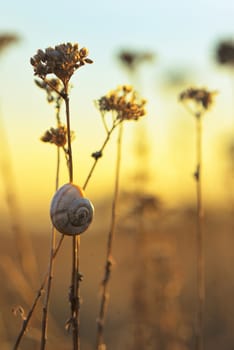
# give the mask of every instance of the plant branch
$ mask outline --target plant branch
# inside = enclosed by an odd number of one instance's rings
[[[69,101],[69,97],[67,93],[67,89],[65,89],[66,93],[64,98],[65,102],[66,110],[66,115],[67,131],[68,139],[67,137],[68,147],[68,156],[69,154],[68,162],[69,176],[69,180],[72,184],[73,180],[73,162],[72,155],[71,138],[70,120],[70,110]]]
[[[41,78],[43,77],[40,78],[53,90],[62,98],[65,99],[66,97],[66,93],[62,92],[61,92],[57,89],[56,88],[52,83],[51,85],[51,82],[45,78]]]
[[[197,165],[195,174],[197,199],[197,245],[197,277],[198,299],[198,303],[197,326],[197,350],[203,350],[204,346],[204,314],[205,292],[205,276],[204,245],[204,237],[202,221],[203,219],[202,191],[201,173],[202,167],[202,135],[201,114],[196,114],[196,145]]]
[[[72,275],[71,282],[70,295],[69,300],[70,298],[71,312],[71,317],[68,323],[68,327],[72,329],[73,343],[73,350],[80,350],[80,321],[79,317],[80,305],[80,286],[81,276],[79,272],[79,268],[80,246],[80,236],[74,236],[72,242]]]
[[[48,314],[49,304],[51,292],[53,275],[54,267],[54,260],[55,262],[54,254],[56,243],[56,231],[54,227],[52,227],[51,236],[51,243],[50,256],[48,272],[48,276],[46,292],[45,300],[43,308],[42,322],[41,341],[41,345],[39,349],[44,350],[46,346],[47,337],[48,321]],[[60,149],[61,148],[57,147],[57,161],[56,172],[55,187],[55,191],[58,189],[59,183],[60,158]],[[59,122],[59,119],[56,120]]]
[[[79,319],[80,315],[80,305],[79,301],[80,293],[80,283],[79,285],[80,279],[79,267],[80,253],[80,239],[79,235],[75,235],[72,240],[72,270],[71,279],[70,296],[69,298],[71,310],[71,317],[70,321],[72,329],[73,350],[80,350],[80,323]],[[65,102],[66,114],[67,132],[68,138],[67,140],[68,144],[68,160],[69,180],[71,184],[73,181],[73,164],[72,153],[71,140],[70,117],[70,112],[69,97],[67,91],[67,86],[64,86],[65,90],[64,98]]]
[[[113,262],[112,254],[112,250],[115,232],[116,222],[116,213],[117,205],[119,190],[120,166],[121,160],[122,136],[123,130],[123,126],[124,125],[120,124],[117,145],[117,155],[115,177],[115,183],[113,200],[112,205],[111,223],[108,237],[107,248],[106,262],[105,266],[104,277],[102,281],[102,291],[100,307],[99,314],[97,322],[96,349],[98,350],[104,343],[104,327],[105,317],[107,310],[107,304],[109,297],[108,290],[111,274]]]
[[[114,123],[113,123],[112,127],[108,130],[106,128],[107,134],[107,135],[98,153],[101,155],[100,157],[97,157],[95,158],[92,166],[84,183],[83,188],[85,190],[94,171],[96,167],[97,163],[99,159],[102,155],[103,152],[109,140],[112,133],[116,127],[116,126],[120,124],[120,121],[118,124]]]
[[[29,311],[27,316],[23,322],[21,330],[16,340],[13,350],[17,350],[26,331],[30,320],[36,307],[41,296],[48,279],[49,273],[49,271],[48,271],[45,276],[38,291],[31,308]],[[59,252],[61,246],[64,238],[64,235],[62,235],[53,253],[53,259],[56,257],[58,252]]]

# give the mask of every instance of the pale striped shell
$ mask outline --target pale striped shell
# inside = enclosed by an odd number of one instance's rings
[[[84,193],[82,189],[78,186],[71,183],[67,183],[57,190],[52,200],[50,210],[50,216],[53,224],[56,229],[61,233],[67,235],[77,235],[82,233],[86,231],[92,221],[94,212],[94,208],[92,204],[88,199],[84,197]]]

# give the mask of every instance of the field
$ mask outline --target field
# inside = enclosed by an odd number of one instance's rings
[[[81,74],[80,86],[89,81],[91,94],[95,91],[91,73],[86,81],[82,78],[95,63],[87,48],[76,43],[66,42],[37,50],[29,59],[33,89],[38,91],[33,116],[41,113],[42,118],[11,120],[1,113],[0,118],[1,155],[0,160],[1,179],[0,228],[0,276],[2,283],[0,291],[0,350],[49,350],[229,350],[234,349],[234,309],[233,248],[234,218],[233,173],[234,155],[232,107],[232,88],[218,78],[222,68],[229,83],[233,84],[234,40],[224,39],[216,42],[212,55],[216,65],[213,71],[211,88],[194,82],[194,75],[185,71],[164,72],[164,78],[158,82],[156,94],[146,81],[153,76],[148,68],[157,66],[157,56],[153,51],[122,49],[115,56],[129,83],[112,87],[92,100],[98,118],[82,104],[89,97],[89,89],[84,88],[80,97],[81,119],[77,107],[76,83],[72,76]],[[0,38],[0,50],[21,40],[16,34],[2,34]],[[35,128],[45,124],[47,113],[53,115],[44,133]],[[29,106],[34,97],[33,92],[24,105]],[[49,107],[41,110],[40,104]]]
[[[113,350],[138,348],[136,344],[141,333],[144,349],[194,349],[194,331],[196,303],[196,285],[195,216],[191,206],[173,209],[173,211],[150,214],[150,221],[145,232],[144,248],[137,246],[139,232],[134,227],[126,229],[118,226],[115,241],[113,274],[111,278],[109,309],[106,321],[105,336],[107,347]],[[234,342],[233,329],[234,308],[232,299],[234,289],[232,265],[234,257],[233,246],[233,214],[219,210],[207,210],[205,222],[206,270],[205,341],[206,349],[231,349]],[[95,345],[96,321],[99,305],[100,282],[103,274],[106,240],[107,223],[96,223],[82,241],[81,265],[84,278],[81,287],[81,335],[82,349],[93,349]],[[12,244],[12,239],[1,236],[1,266],[7,264],[1,273],[1,349],[10,349],[19,331],[21,319],[13,315],[12,308],[20,304],[26,312],[31,305],[37,290],[35,287],[28,290],[21,282],[21,273],[18,267],[16,246]],[[70,239],[66,239],[57,259],[51,301],[51,315],[48,345],[48,349],[70,349],[70,337],[65,330],[64,326],[68,316],[68,293],[70,261],[69,251]],[[32,235],[34,252],[38,263],[39,277],[34,282],[34,286],[38,286],[47,268],[50,237],[40,236],[40,231]],[[39,306],[22,344],[23,349],[39,349],[41,308]],[[108,200],[96,208],[97,215],[104,210],[107,216],[111,206]]]

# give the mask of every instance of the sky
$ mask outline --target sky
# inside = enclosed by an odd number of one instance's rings
[[[89,1],[44,1],[36,2],[23,0],[18,2],[10,0],[1,3],[0,33],[17,33],[21,39],[19,43],[7,49],[0,58],[1,89],[0,94],[0,109],[10,149],[16,187],[26,213],[40,210],[44,214],[54,189],[55,153],[53,146],[42,144],[38,139],[54,122],[54,111],[52,106],[47,104],[44,94],[34,84],[33,70],[29,62],[37,50],[65,42],[77,42],[89,49],[89,57],[94,61],[93,65],[83,67],[72,77],[71,107],[73,116],[72,127],[77,135],[73,145],[75,154],[75,169],[77,182],[83,181],[92,163],[89,155],[101,146],[105,135],[98,112],[95,108],[93,101],[118,85],[131,82],[129,77],[116,59],[117,52],[123,48],[149,51],[155,53],[156,59],[154,65],[144,67],[140,72],[141,92],[149,100],[147,121],[142,123],[147,129],[147,137],[152,148],[152,155],[148,165],[155,177],[151,185],[152,191],[159,192],[169,204],[185,199],[193,193],[194,150],[192,144],[194,140],[194,123],[178,103],[176,92],[163,90],[166,72],[175,70],[184,70],[189,76],[190,81],[200,86],[207,86],[212,90],[220,90],[214,111],[210,112],[204,122],[205,152],[204,157],[209,165],[204,171],[218,174],[224,172],[226,165],[223,158],[219,158],[222,147],[219,142],[227,134],[233,124],[232,101],[232,82],[226,71],[218,68],[214,60],[215,46],[220,39],[234,37],[234,4],[231,0],[164,1],[147,0],[143,1],[113,1],[109,0]],[[88,195],[103,194],[112,190],[113,175],[110,170],[116,140],[115,135],[100,164],[88,190]],[[134,151],[133,136],[136,125],[129,123],[125,130],[123,169],[123,185],[131,178],[134,167],[133,156]],[[214,187],[222,186],[222,180],[209,181],[206,182],[207,198],[214,199]],[[67,175],[65,170],[60,182],[67,182]],[[2,183],[2,193],[4,193],[4,183]],[[219,194],[225,198],[227,193]]]

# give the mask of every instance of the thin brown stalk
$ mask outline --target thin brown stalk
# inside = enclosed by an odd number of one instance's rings
[[[97,322],[96,347],[97,350],[101,349],[104,344],[104,326],[105,318],[107,311],[108,302],[109,296],[108,292],[111,274],[113,262],[112,254],[114,237],[115,236],[116,222],[116,212],[118,199],[119,189],[120,168],[121,158],[122,138],[123,130],[123,126],[121,123],[119,126],[119,131],[117,143],[117,155],[115,175],[115,179],[114,192],[112,206],[111,221],[107,244],[107,250],[105,267],[104,276],[102,282],[102,290],[99,314]]]
[[[196,182],[196,237],[197,271],[197,303],[196,326],[195,332],[196,350],[204,350],[204,318],[205,296],[205,266],[204,243],[203,220],[202,182],[201,180],[202,170],[202,118],[205,112],[209,109],[213,102],[214,96],[218,93],[215,91],[211,92],[203,88],[201,89],[191,87],[182,92],[179,96],[179,100],[183,102],[187,110],[195,117],[196,123],[196,169],[194,175]],[[193,104],[193,108],[191,108],[191,103]],[[186,105],[188,101],[190,105]]]
[[[71,138],[70,120],[70,112],[69,97],[67,93],[67,89],[66,88],[66,93],[64,98],[66,110],[66,118],[67,128],[67,132],[68,138],[67,136],[68,148],[68,153],[69,157],[68,162],[69,176],[69,180],[72,184],[73,180],[73,164],[72,155]]]
[[[106,137],[98,153],[101,155],[105,148],[108,142],[113,131],[116,127],[119,124],[113,123],[112,127],[108,130],[109,129],[106,129],[107,133]],[[94,160],[93,164],[90,170],[84,183],[83,188],[85,190],[92,175],[96,167],[98,161],[100,157],[96,157]]]
[[[204,248],[204,244],[203,219],[202,187],[201,175],[202,163],[202,129],[201,120],[202,114],[198,113],[196,116],[196,147],[197,165],[195,174],[196,186],[197,208],[197,222],[196,226],[197,230],[197,277],[198,299],[197,322],[196,350],[204,350],[204,316],[205,294],[205,269]]]
[[[45,276],[37,293],[31,308],[28,313],[28,314],[23,323],[19,334],[14,345],[13,350],[17,350],[18,349],[24,335],[26,331],[30,320],[39,301],[42,295],[42,293],[47,282],[49,275],[49,271],[48,271]],[[54,260],[56,256],[59,251],[63,241],[64,237],[64,235],[62,235],[53,253],[53,258]]]
[[[80,350],[80,304],[79,300],[80,296],[80,271],[79,273],[80,265],[80,238],[77,234],[72,241],[72,271],[71,280],[70,295],[71,317],[72,336],[73,342],[73,350]],[[68,142],[68,162],[69,176],[69,180],[72,184],[73,178],[73,167],[72,152],[71,141],[70,118],[70,114],[69,97],[67,93],[67,89],[65,85],[65,95],[64,99],[65,101],[66,115]]]
[[[41,341],[41,345],[39,349],[44,350],[46,346],[47,337],[48,325],[48,318],[49,304],[51,292],[53,276],[54,268],[54,262],[55,260],[54,253],[56,246],[56,231],[54,227],[52,227],[51,232],[51,241],[50,256],[48,272],[48,276],[46,292],[45,300],[43,308],[42,322]],[[58,188],[59,182],[60,158],[60,149],[61,148],[57,147],[57,158],[55,186],[55,190],[59,189]],[[57,120],[59,121],[58,117]]]
[[[71,313],[70,326],[72,330],[73,342],[73,350],[79,350],[80,348],[80,292],[80,284],[81,276],[79,272],[79,268],[80,262],[79,260],[80,256],[80,236],[75,236],[74,238],[73,236],[72,246],[73,244],[72,249],[73,254],[72,259],[72,273],[71,284],[70,295]]]

